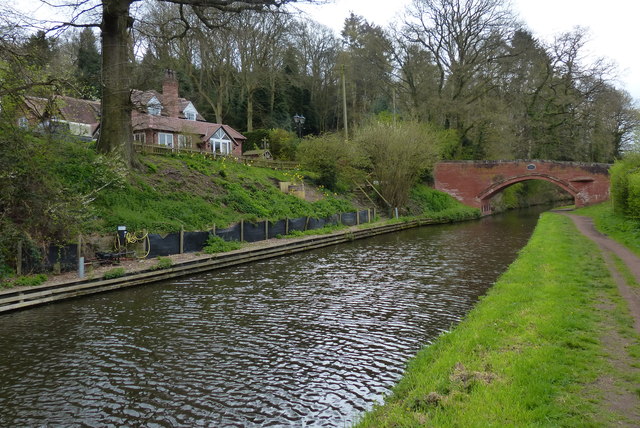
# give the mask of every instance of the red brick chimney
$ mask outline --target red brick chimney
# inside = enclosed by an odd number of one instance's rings
[[[178,89],[178,81],[174,71],[166,68],[163,82],[162,93],[163,97],[162,102],[166,112],[169,117],[179,117],[180,109]]]

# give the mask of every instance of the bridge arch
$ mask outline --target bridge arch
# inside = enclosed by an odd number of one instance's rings
[[[437,163],[434,170],[434,180],[436,189],[447,192],[463,203],[481,209],[483,214],[491,214],[491,208],[490,199],[503,189],[518,182],[530,180],[543,180],[553,183],[573,196],[576,206],[582,206],[604,201],[609,198],[609,164],[566,162],[539,160],[517,160],[513,161],[450,161]]]
[[[579,199],[579,190],[568,181],[546,174],[537,174],[525,174],[512,177],[494,183],[480,193],[476,198],[480,200],[481,206],[481,211],[484,213],[491,213],[491,208],[490,201],[494,196],[513,184],[525,181],[534,180],[543,180],[551,183],[561,188],[568,193],[574,198],[574,202],[577,206],[581,206],[581,202]]]

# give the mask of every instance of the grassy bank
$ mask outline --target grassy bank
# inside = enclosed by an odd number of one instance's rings
[[[520,256],[462,323],[423,350],[410,362],[406,374],[383,405],[365,415],[359,427],[464,426],[591,426],[609,423],[617,418],[600,404],[601,396],[593,384],[603,373],[614,378],[614,382],[630,382],[606,364],[600,337],[606,315],[595,306],[604,297],[618,304],[612,321],[616,330],[628,332],[629,319],[615,294],[613,285],[596,247],[588,239],[577,233],[570,219],[554,214],[544,214],[528,245],[522,250]]]

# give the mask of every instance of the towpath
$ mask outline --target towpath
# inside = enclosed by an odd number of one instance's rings
[[[618,416],[614,426],[629,427],[635,427],[640,426],[640,398],[637,392],[637,385],[630,379],[637,379],[638,368],[637,361],[629,350],[637,341],[637,336],[621,333],[618,323],[614,321],[617,308],[615,303],[605,298],[598,306],[603,318],[602,331],[600,339],[605,348],[608,357],[607,359],[612,371],[601,373],[593,386],[603,397],[606,408]],[[592,218],[563,212],[561,213],[572,219],[579,231],[597,244],[601,251],[606,264],[616,284],[620,294],[627,303],[636,333],[640,333],[640,265],[640,258],[623,245],[596,230]],[[630,284],[631,278],[623,273],[614,257],[619,258],[626,266],[637,285]],[[609,421],[602,423],[607,425]],[[629,378],[632,373],[633,377]]]

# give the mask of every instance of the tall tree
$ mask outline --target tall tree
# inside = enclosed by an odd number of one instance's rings
[[[97,41],[91,28],[86,28],[81,31],[78,40],[77,65],[77,76],[79,81],[82,86],[81,90],[84,95],[94,99],[99,98],[101,85],[101,56],[97,47]]]
[[[74,11],[72,19],[62,25],[86,27],[99,27],[101,32],[102,72],[102,104],[100,136],[97,145],[97,151],[104,153],[119,153],[128,165],[132,165],[133,159],[131,136],[131,104],[129,95],[131,87],[130,82],[131,71],[130,34],[135,19],[130,8],[137,0],[83,0],[75,1],[59,0],[57,4],[72,7]],[[206,11],[211,8],[229,12],[241,12],[247,10],[261,11],[271,7],[279,7],[299,0],[157,0],[179,5],[181,16],[183,10],[190,9],[204,22],[206,22]],[[81,14],[90,15],[101,8],[100,23],[80,23]],[[186,22],[186,29],[190,28]],[[311,2],[315,0],[303,0]]]

